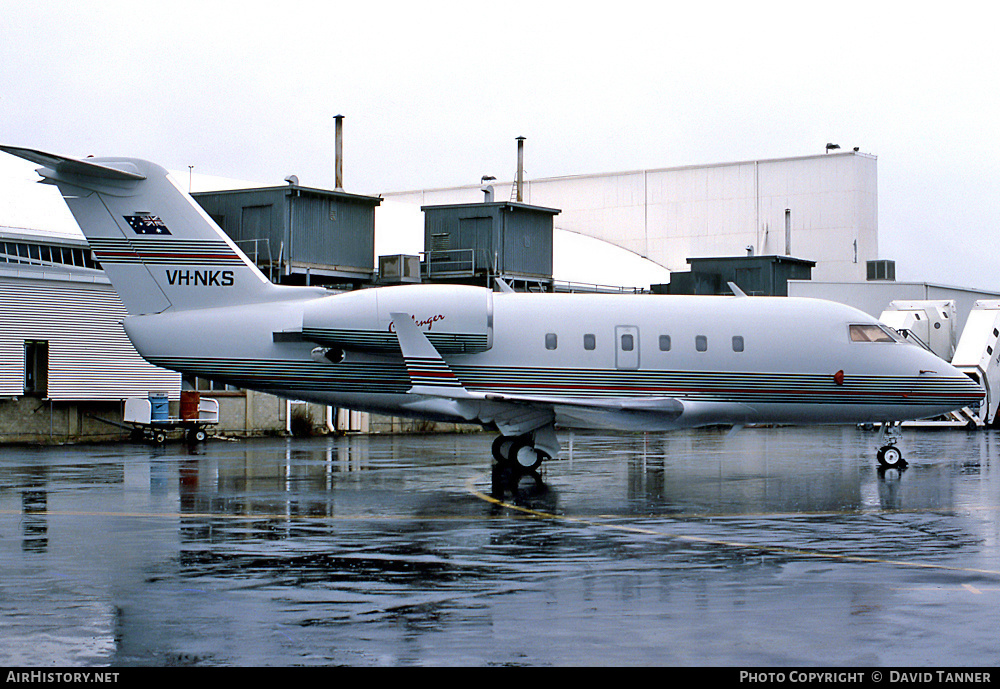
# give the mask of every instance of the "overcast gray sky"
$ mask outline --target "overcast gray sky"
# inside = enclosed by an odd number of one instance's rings
[[[878,155],[880,255],[897,261],[897,277],[1000,290],[1000,253],[994,249],[1000,218],[1000,77],[995,43],[996,13],[988,3],[805,2],[497,2],[486,5],[466,2],[158,2],[0,0],[0,142],[74,155],[126,155],[151,159],[169,168],[276,184],[293,172],[306,186],[333,187],[333,114],[345,114],[345,189],[359,193],[476,183],[484,173],[510,179],[515,169],[515,136],[527,136],[525,171],[530,178],[813,154],[830,142]]]

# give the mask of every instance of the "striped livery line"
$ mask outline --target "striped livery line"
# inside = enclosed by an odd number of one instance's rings
[[[415,385],[453,389],[462,386],[475,391],[515,395],[575,398],[648,397],[672,397],[700,401],[729,401],[747,404],[791,404],[920,405],[928,398],[954,397],[956,403],[970,404],[969,391],[961,379],[891,376],[845,377],[843,386],[835,384],[831,375],[778,373],[658,371],[627,371],[592,369],[560,369],[529,367],[491,367],[448,364],[439,359],[413,357],[405,361],[320,363],[309,361],[289,361],[164,357],[149,358],[156,365],[253,389],[386,394],[403,394]]]
[[[266,391],[312,391],[330,393],[361,393],[404,394],[411,388],[410,379],[402,363],[344,362],[334,365],[301,360],[235,359],[172,357],[149,357],[150,362],[163,367],[245,388]]]
[[[243,266],[246,262],[223,240],[194,240],[139,236],[134,238],[91,238],[87,240],[99,262],[111,264],[192,265],[227,266]]]
[[[407,357],[404,361],[411,380],[414,386],[425,386],[455,388],[461,388],[462,384],[456,377],[443,359],[435,358]]]
[[[470,389],[512,394],[578,397],[671,397],[707,401],[731,401],[749,404],[781,403],[862,404],[891,404],[914,405],[925,404],[928,398],[952,397],[963,403],[969,403],[968,389],[964,380],[910,376],[883,376],[845,377],[843,385],[836,385],[832,375],[811,374],[701,371],[630,371],[591,369],[559,369],[516,367],[477,367],[453,365],[454,374]]]
[[[400,350],[397,336],[394,332],[371,330],[338,329],[303,327],[303,338],[322,344],[334,344],[342,347],[399,352]],[[448,353],[481,352],[489,348],[487,335],[478,333],[446,333],[424,332],[425,336],[439,352]]]

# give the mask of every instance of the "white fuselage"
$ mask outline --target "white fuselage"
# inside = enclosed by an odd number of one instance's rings
[[[902,342],[856,342],[848,335],[851,324],[875,324],[875,319],[854,309],[825,301],[789,298],[491,293],[488,350],[471,353],[441,353],[447,364],[468,391],[553,407],[560,425],[656,429],[722,423],[849,423],[924,418],[978,402],[983,393],[975,383],[930,352]],[[303,315],[318,304],[315,290],[287,300],[127,318],[125,327],[139,351],[153,363],[189,373],[298,399],[390,414],[481,421],[468,405],[457,407],[450,402],[416,404],[404,360],[397,349],[365,350],[363,345],[345,346],[343,359],[336,363],[313,356],[316,343],[273,334],[302,332]],[[446,301],[449,288],[440,285],[366,289],[373,297],[438,295]],[[438,302],[438,310],[411,314],[428,336],[446,326],[449,304]],[[320,297],[326,307],[347,304],[351,294]]]

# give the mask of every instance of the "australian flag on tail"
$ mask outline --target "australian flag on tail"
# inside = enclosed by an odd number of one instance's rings
[[[133,216],[123,216],[126,221],[135,232],[137,234],[146,234],[167,235],[171,234],[166,226],[159,217],[150,215],[135,215]]]

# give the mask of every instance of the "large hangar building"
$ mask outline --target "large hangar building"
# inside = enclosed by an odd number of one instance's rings
[[[628,249],[673,271],[687,270],[687,257],[759,255],[790,255],[815,261],[812,278],[827,281],[865,281],[868,261],[878,260],[877,193],[877,157],[856,150],[797,157],[524,180],[523,203],[561,209],[555,227],[594,237]],[[382,193],[388,199],[425,206],[481,202],[483,192],[478,184],[455,187]],[[493,183],[497,191],[514,188],[514,181]]]

